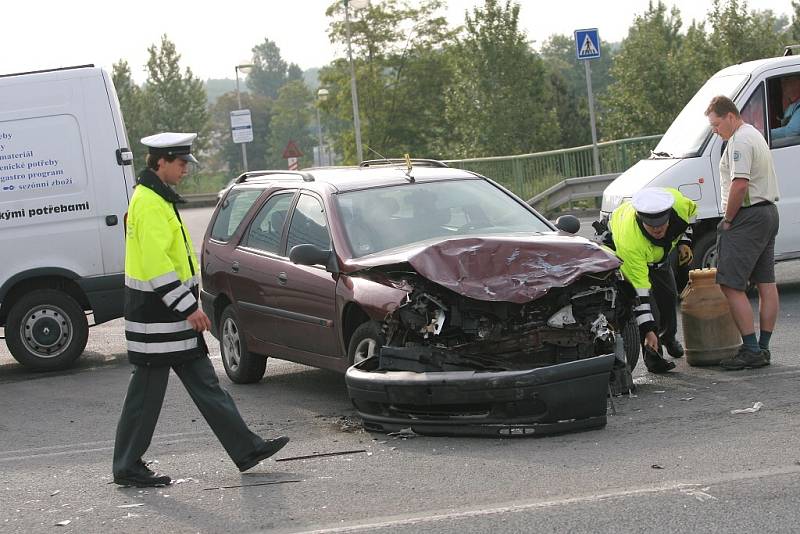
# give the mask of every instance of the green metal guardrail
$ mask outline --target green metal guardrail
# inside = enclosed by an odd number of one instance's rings
[[[522,155],[451,160],[444,161],[450,166],[474,171],[498,182],[524,199],[529,199],[565,179],[594,175],[592,155],[592,145]],[[662,135],[646,136],[598,143],[600,174],[621,173],[638,161],[648,156],[651,150],[656,146]]]

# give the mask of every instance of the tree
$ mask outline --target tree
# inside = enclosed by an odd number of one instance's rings
[[[127,132],[129,147],[136,156],[147,154],[147,149],[140,143],[140,139],[152,133],[152,127],[148,124],[145,109],[143,90],[132,80],[130,68],[126,60],[121,60],[112,66],[112,79],[116,90]],[[134,169],[143,167],[142,162],[134,158]]]
[[[372,3],[367,9],[351,12],[351,24],[353,55],[357,79],[362,139],[367,159],[379,157],[376,153],[399,158],[405,151],[417,157],[436,156],[448,131],[442,111],[444,93],[450,78],[449,65],[445,59],[444,47],[452,38],[454,32],[447,27],[446,19],[436,14],[443,6],[441,0],[424,0],[413,5],[395,0]],[[354,162],[356,158],[355,150],[349,64],[346,59],[338,59],[320,71],[320,82],[329,92],[329,97],[323,108],[328,119],[326,129],[334,138],[337,153],[344,154],[345,161]],[[334,18],[329,31],[332,42],[345,43],[344,3],[336,2],[328,8],[327,15]]]
[[[277,99],[274,103],[273,114],[266,152],[264,156],[267,167],[277,169],[286,168],[288,162],[282,156],[283,151],[289,141],[294,141],[303,154],[300,163],[301,167],[313,165],[313,148],[316,144],[313,136],[309,133],[312,122],[312,116],[311,105],[313,101],[312,94],[302,81],[295,80],[285,84],[279,91]]]
[[[247,76],[247,85],[254,92],[272,99],[276,98],[281,87],[289,81],[293,80],[302,79],[302,70],[295,64],[289,64],[282,59],[280,50],[275,42],[265,38],[264,42],[255,46],[252,50],[253,55],[252,60],[254,66]]]
[[[202,81],[193,76],[191,69],[187,67],[182,74],[180,68],[180,56],[177,52],[174,44],[164,35],[161,39],[160,48],[155,45],[148,48],[149,58],[147,64],[148,77],[144,89],[145,111],[148,118],[148,124],[155,133],[162,131],[197,132],[198,137],[193,146],[193,151],[200,152],[208,144],[209,116],[206,105],[206,95]]]
[[[453,83],[445,96],[445,109],[447,117],[453,126],[455,141],[454,153],[471,157],[533,152],[554,147],[560,135],[553,92],[542,59],[530,48],[525,35],[519,28],[519,5],[508,0],[503,7],[495,0],[485,0],[485,4],[466,16],[466,31],[455,46]]]
[[[712,31],[710,40],[722,65],[728,65],[741,62],[780,55],[782,48],[781,37],[787,25],[786,18],[777,19],[771,10],[748,12],[746,2],[737,0],[714,0],[708,17],[711,22]]]

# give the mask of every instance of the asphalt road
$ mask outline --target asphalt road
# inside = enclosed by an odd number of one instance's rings
[[[800,422],[796,399],[800,368],[795,330],[800,309],[800,278],[794,265],[778,267],[782,307],[778,329],[773,339],[773,365],[764,369],[736,372],[690,367],[682,359],[670,375],[654,377],[637,369],[638,394],[614,399],[615,412],[605,429],[540,439],[402,438],[364,432],[356,421],[340,375],[271,359],[264,380],[248,387],[230,383],[222,368],[216,341],[209,339],[221,383],[231,393],[250,428],[264,436],[287,434],[293,439],[277,456],[246,474],[239,474],[173,374],[148,460],[181,482],[165,489],[120,489],[111,482],[110,465],[115,426],[130,371],[125,361],[123,328],[119,320],[93,329],[87,352],[73,370],[48,374],[25,373],[0,345],[0,532],[263,532],[690,532],[795,532],[800,513],[800,450],[796,441]],[[197,248],[210,209],[185,212]],[[764,406],[754,414],[730,414],[731,410],[749,407],[759,400]],[[298,459],[292,457],[333,452],[349,454]]]

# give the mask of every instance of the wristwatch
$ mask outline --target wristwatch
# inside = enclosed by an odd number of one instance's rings
[[[724,218],[723,220],[725,223],[732,224],[733,221],[727,218]]]

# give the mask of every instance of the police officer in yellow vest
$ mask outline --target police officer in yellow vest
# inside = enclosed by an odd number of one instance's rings
[[[116,433],[113,463],[114,482],[121,485],[143,487],[171,484],[171,477],[154,473],[142,459],[150,444],[163,401],[171,368],[175,372],[219,440],[241,472],[249,469],[280,450],[289,440],[285,436],[266,441],[248,429],[229,394],[221,388],[210,360],[202,333],[210,327],[209,317],[198,307],[198,264],[190,237],[175,206],[184,201],[173,189],[187,173],[188,164],[197,162],[190,150],[196,134],[169,132],[143,138],[141,142],[149,148],[147,167],[139,176],[129,207],[127,220],[125,273],[126,277],[125,312],[128,357],[134,367]]]
[[[691,243],[692,229],[691,224],[695,221],[697,205],[674,188],[642,188],[630,201],[623,203],[612,214],[608,225],[617,256],[624,261],[621,270],[626,280],[631,283],[636,291],[637,299],[634,311],[643,341],[644,361],[649,371],[656,373],[666,372],[675,367],[674,362],[665,360],[661,355],[658,339],[672,357],[682,357],[685,351],[676,337],[677,329],[677,290],[669,254],[677,247],[679,265],[688,265],[692,259]]]

